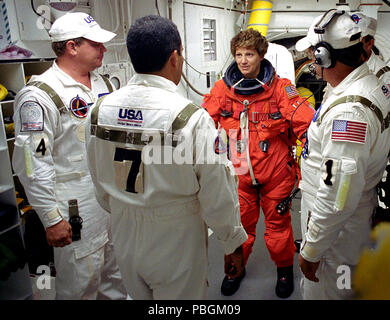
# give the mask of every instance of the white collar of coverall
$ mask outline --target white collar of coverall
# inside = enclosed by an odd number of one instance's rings
[[[380,69],[385,66],[386,66],[386,63],[378,56],[372,51],[371,50],[371,54],[368,60],[367,59],[367,64],[374,74]]]
[[[366,62],[362,64],[362,65],[355,69],[336,86],[336,87],[332,88],[332,94],[336,94],[337,95],[341,94],[350,87],[352,83],[361,78],[369,74],[369,69],[367,64]]]
[[[69,86],[82,85],[71,77],[70,75],[65,72],[57,65],[56,61],[54,61],[52,67],[53,69],[64,86]],[[91,82],[93,81],[97,81],[98,79],[98,74],[96,70],[90,72],[90,76]]]
[[[142,85],[146,86],[159,88],[174,92],[176,92],[177,91],[177,87],[174,82],[163,77],[155,75],[145,74],[140,74],[136,73],[129,81],[128,84],[131,85]]]

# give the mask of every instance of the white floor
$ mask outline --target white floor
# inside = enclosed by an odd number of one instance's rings
[[[264,241],[263,235],[265,231],[264,217],[261,213],[257,227],[257,236],[251,256],[249,258],[246,268],[246,276],[242,281],[239,289],[233,296],[227,297],[222,295],[220,291],[220,287],[224,276],[223,271],[223,251],[215,239],[213,234],[209,239],[209,286],[208,298],[214,300],[274,300],[279,299],[275,293],[275,287],[277,278],[276,271],[276,267],[270,257]],[[291,212],[293,230],[295,239],[301,239],[300,218],[300,192],[293,201]],[[299,284],[301,277],[298,262],[298,256],[296,253],[294,265],[294,283],[295,289],[292,295],[287,299],[292,300],[302,300],[302,296],[300,292]]]
[[[233,296],[229,297],[223,296],[220,292],[221,282],[224,276],[223,267],[223,252],[213,233],[209,238],[209,284],[208,299],[213,300],[273,300],[280,299],[275,295],[276,275],[276,267],[271,260],[263,239],[264,229],[264,217],[261,213],[257,228],[257,238],[246,268],[246,277],[242,280],[240,288]],[[55,278],[51,277],[50,282],[49,289],[39,290],[37,285],[38,277],[31,277],[33,289],[33,297],[37,300],[51,300],[55,299]],[[294,236],[295,239],[301,239],[300,222],[300,215],[299,211],[300,205],[300,194],[298,194],[296,199],[294,199],[291,211]],[[292,295],[287,299],[292,300],[301,300],[302,298],[299,287],[300,275],[297,256],[297,253],[295,257],[294,270],[295,279],[294,281],[295,289]],[[44,284],[48,287],[48,282]]]

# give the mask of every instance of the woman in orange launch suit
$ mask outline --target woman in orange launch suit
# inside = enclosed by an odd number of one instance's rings
[[[300,97],[294,85],[287,79],[279,78],[270,62],[264,58],[268,45],[267,40],[257,31],[250,29],[238,33],[231,41],[231,52],[236,60],[228,68],[223,78],[216,82],[210,93],[205,95],[203,106],[210,114],[218,128],[218,123],[227,132],[230,156],[239,179],[239,193],[241,220],[249,238],[243,245],[245,265],[248,261],[256,236],[256,227],[261,207],[265,217],[266,230],[264,236],[271,258],[277,266],[277,275],[276,294],[282,298],[287,298],[294,291],[293,278],[293,264],[295,249],[294,240],[289,209],[278,212],[276,207],[291,194],[299,174],[299,169],[294,159],[291,147],[296,144],[296,139],[305,140],[306,131],[315,113],[308,102]],[[233,295],[238,289],[241,281],[245,275],[245,268],[242,274],[234,278],[226,275],[222,283],[221,292],[225,295]]]

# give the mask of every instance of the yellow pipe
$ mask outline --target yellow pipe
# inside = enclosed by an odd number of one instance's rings
[[[248,29],[252,28],[260,32],[264,36],[266,36],[267,32],[273,5],[273,0],[254,0],[252,6],[250,17],[248,23]]]

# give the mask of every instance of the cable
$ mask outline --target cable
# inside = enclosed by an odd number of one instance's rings
[[[199,91],[194,87],[193,86],[186,77],[182,71],[182,76],[185,81],[192,90],[196,93],[201,96],[202,96],[206,95],[204,94]]]
[[[158,15],[161,16],[160,13],[158,5],[158,0],[155,0],[155,6],[157,10]]]
[[[207,74],[205,73],[201,73],[203,72],[199,71],[190,64],[184,57],[183,55],[183,58],[186,64],[193,69],[193,70],[201,75],[207,76]]]
[[[36,10],[34,5],[34,1],[32,0],[31,1],[31,6],[33,11],[37,16],[41,17],[45,20],[51,23],[52,25],[53,23],[54,22],[50,20],[45,17],[41,14],[39,14]]]
[[[182,72],[182,76],[185,81],[192,90],[199,95],[203,97],[205,94],[202,93],[195,88],[189,81],[184,74],[184,72]],[[186,60],[183,55],[183,58],[187,65],[191,67],[194,70],[200,74],[203,75],[207,76],[207,74],[205,74],[197,70],[189,64],[187,60]],[[155,0],[155,6],[157,10],[159,16],[161,16],[160,13],[158,5],[158,0]],[[170,19],[172,22],[171,16]]]
[[[295,109],[291,117],[290,122],[290,129],[292,133],[298,141],[299,140],[300,140],[295,133],[293,129],[293,118],[295,114],[299,107],[311,97],[317,94],[323,86],[324,85],[323,74],[323,67],[322,70],[321,84],[317,90],[309,96],[302,101]]]

